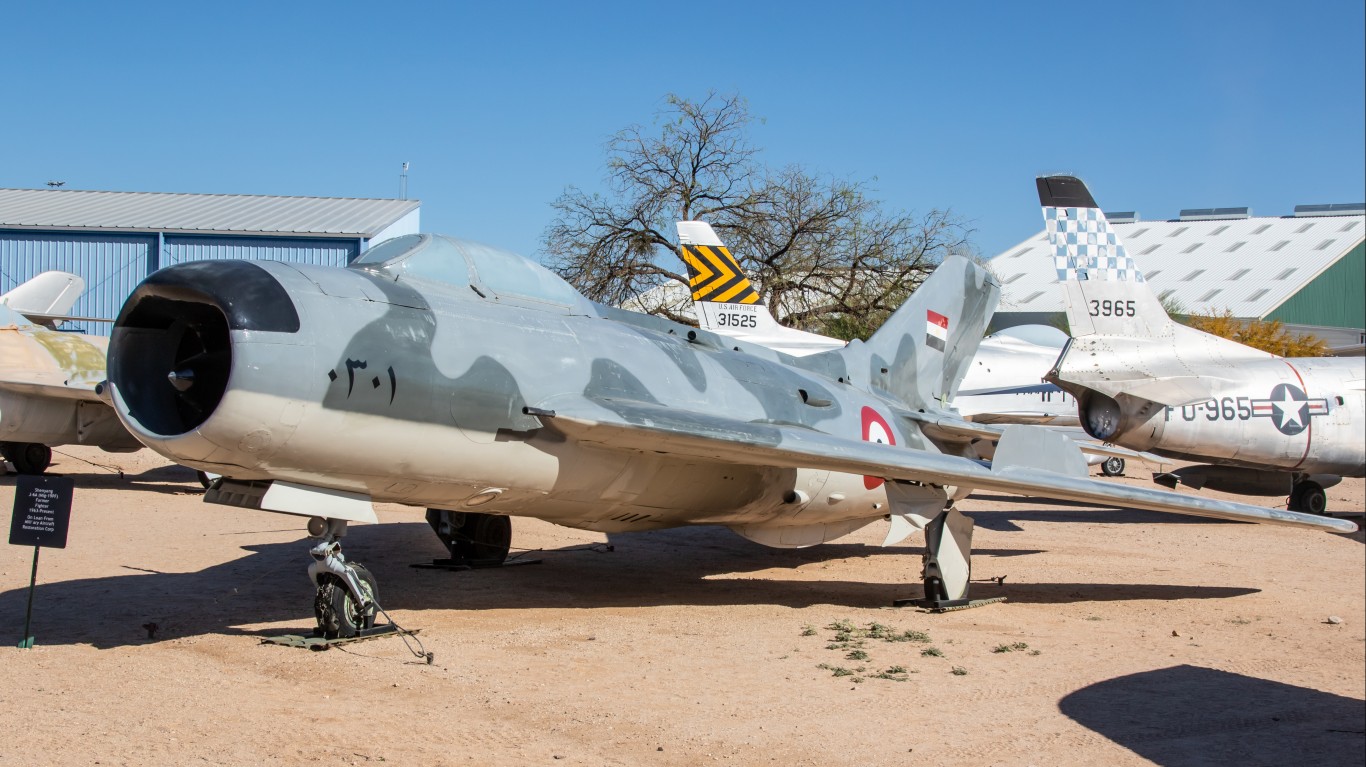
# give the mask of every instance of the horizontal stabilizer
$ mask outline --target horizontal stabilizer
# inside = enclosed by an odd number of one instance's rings
[[[966,420],[944,411],[934,412],[919,412],[899,411],[898,415],[920,425],[927,435],[938,441],[971,440],[999,440],[1009,427],[1022,424],[1008,422],[1001,424],[976,420]],[[1089,440],[1073,440],[1061,432],[1051,428],[1046,430],[1061,434],[1076,446],[1084,454],[1141,461],[1152,464],[1161,464],[1171,462],[1151,454]],[[1029,424],[1037,428],[1044,424]]]
[[[1011,425],[1006,427],[996,448],[992,463],[992,472],[1013,472],[1046,471],[1067,476],[1086,477],[1089,473],[1087,465],[1076,442],[1058,432],[1034,426],[1022,425]]]

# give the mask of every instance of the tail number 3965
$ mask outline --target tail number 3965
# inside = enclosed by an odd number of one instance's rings
[[[1090,300],[1090,316],[1119,317],[1129,317],[1136,316],[1135,300]]]

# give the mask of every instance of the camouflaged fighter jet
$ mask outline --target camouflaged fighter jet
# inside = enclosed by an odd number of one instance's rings
[[[944,412],[938,413],[928,433],[944,451],[990,459],[1006,424],[1048,425],[1076,439],[1089,464],[1101,464],[1105,476],[1121,476],[1129,458],[1159,464],[1159,457],[1089,440],[1079,425],[1075,400],[1056,385],[1043,381],[1067,341],[1067,335],[1056,329],[1039,325],[1008,329],[982,339],[961,382],[950,391],[947,403],[959,417]],[[847,342],[778,324],[735,258],[706,221],[682,221],[676,223],[680,256],[688,270],[691,296],[701,328],[799,357],[843,347]],[[928,316],[926,343],[943,351],[948,319],[937,314]]]
[[[84,280],[75,274],[52,271],[43,273],[0,296],[0,454],[22,474],[42,474],[51,463],[52,447],[67,444],[93,445],[112,452],[135,451],[143,446],[123,428],[111,409],[96,395],[95,386],[105,379],[105,337],[55,331],[55,323],[65,319],[85,319],[66,315],[84,289]]]
[[[1197,463],[1153,478],[1173,488],[1177,483],[1241,494],[1288,497],[1289,509],[1322,514],[1328,507],[1324,489],[1340,482],[1342,476],[1366,476],[1366,361],[1361,358],[1285,359],[1173,322],[1081,180],[1067,175],[1036,179],[1056,271],[1065,292],[1069,325],[1073,336],[1047,377],[1076,396],[1083,426],[1094,438]]]
[[[130,295],[114,327],[107,395],[130,430],[148,446],[179,463],[221,475],[205,500],[310,517],[319,626],[327,634],[351,634],[372,622],[377,600],[373,575],[343,557],[339,540],[350,521],[374,522],[373,500],[428,508],[427,518],[454,557],[502,562],[510,543],[509,516],[526,515],[581,529],[611,532],[716,523],[772,547],[808,546],[837,538],[877,520],[891,519],[890,545],[918,528],[928,536],[923,575],[928,605],[954,605],[967,598],[972,521],[951,502],[980,489],[1338,531],[1356,530],[1350,522],[1090,480],[1079,452],[1065,437],[1023,425],[1007,428],[990,469],[977,460],[942,454],[925,435],[922,420],[963,375],[1000,291],[986,272],[963,258],[948,258],[869,341],[800,359],[657,318],[591,303],[555,274],[518,255],[469,242],[425,234],[395,238],[368,251],[345,269],[270,262],[215,261],[175,265],[152,274]],[[942,346],[926,344],[929,324],[945,331]]]

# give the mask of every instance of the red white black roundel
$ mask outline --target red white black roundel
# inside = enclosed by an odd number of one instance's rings
[[[890,445],[896,445],[892,429],[884,417],[872,408],[864,406],[861,411],[862,429],[862,437],[864,441]],[[881,477],[864,476],[865,488],[870,490],[878,487],[885,482]]]

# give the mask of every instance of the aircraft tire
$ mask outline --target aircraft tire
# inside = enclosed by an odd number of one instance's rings
[[[4,457],[12,463],[19,474],[34,475],[42,475],[51,464],[52,452],[51,448],[41,443],[27,443],[7,442],[0,445],[0,449],[3,453]]]
[[[467,512],[461,530],[464,538],[458,543],[463,558],[472,563],[485,566],[501,565],[505,562],[510,551],[511,537],[511,522],[508,516],[471,513]]]
[[[1125,467],[1125,459],[1117,457],[1110,457],[1101,463],[1101,471],[1104,476],[1111,477],[1123,475]]]
[[[356,637],[362,629],[373,628],[377,610],[373,605],[378,603],[377,581],[371,572],[361,564],[349,565],[354,570],[363,590],[373,603],[371,608],[363,611],[344,584],[335,576],[330,576],[320,588],[315,603],[315,614],[318,625],[326,639]]]
[[[426,519],[450,554],[452,560],[473,566],[497,566],[504,563],[510,550],[511,536],[511,521],[505,516],[466,512],[456,512],[439,509],[428,509]]]
[[[1317,483],[1312,481],[1306,481],[1296,484],[1292,491],[1290,502],[1290,510],[1319,515],[1324,515],[1327,511],[1327,501],[1325,489]]]

